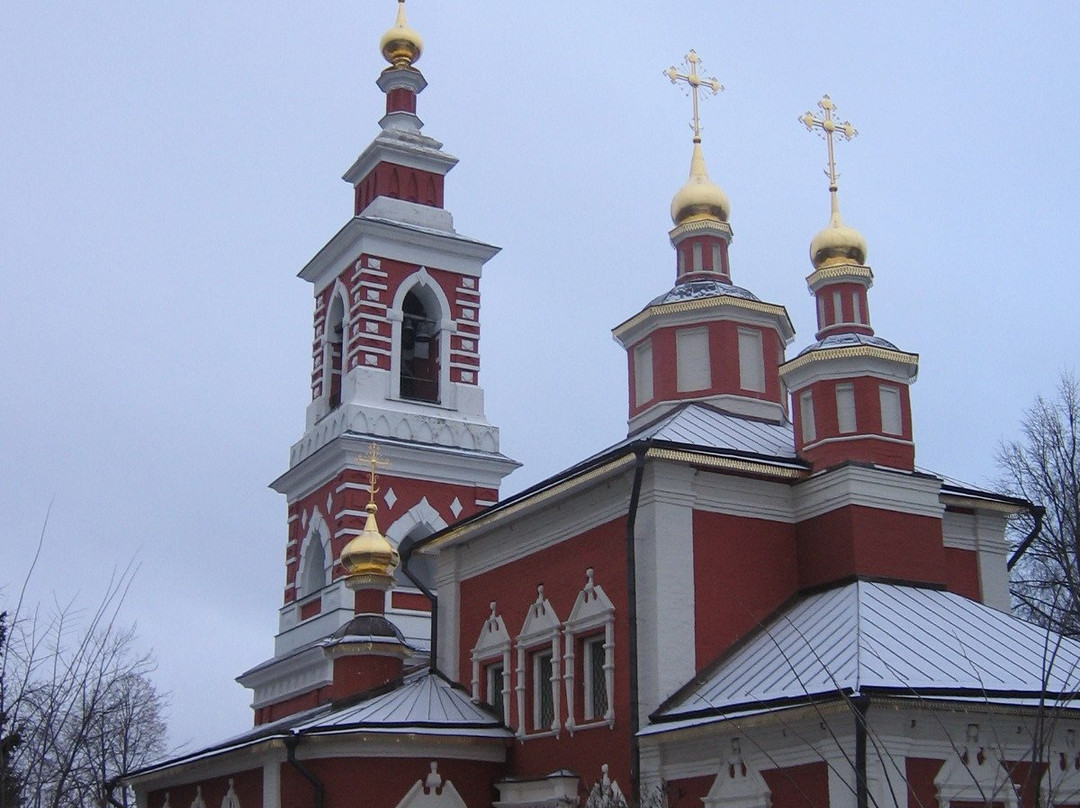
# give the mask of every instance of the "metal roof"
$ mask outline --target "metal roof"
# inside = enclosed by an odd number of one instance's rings
[[[649,306],[694,299],[717,296],[729,296],[758,301],[758,297],[745,288],[714,280],[702,280],[679,283],[673,288],[650,301]]]
[[[1080,644],[993,608],[949,592],[903,585],[861,581],[803,598],[762,625],[757,632],[670,701],[653,717],[657,723],[759,710],[844,692],[855,694],[885,693],[898,696],[943,697],[1023,705],[1045,693],[1052,701],[1076,699],[1080,688]]]
[[[390,691],[347,707],[297,723],[292,728],[294,733],[309,734],[360,729],[370,732],[400,732],[404,730],[419,734],[445,734],[512,738],[513,734],[489,711],[476,703],[462,690],[435,673],[426,671]]]
[[[650,440],[682,444],[695,448],[718,451],[730,451],[783,460],[796,460],[793,427],[788,423],[779,424],[726,413],[708,405],[692,403],[677,409],[658,421],[631,435],[628,440]]]

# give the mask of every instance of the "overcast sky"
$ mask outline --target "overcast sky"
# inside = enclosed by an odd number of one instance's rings
[[[526,465],[503,486],[506,496],[625,436],[626,360],[609,331],[675,280],[668,207],[688,170],[690,101],[661,74],[693,47],[728,90],[702,105],[709,173],[732,197],[732,279],[765,300],[785,304],[798,330],[792,353],[813,340],[813,306],[806,290],[809,240],[828,221],[824,144],[796,121],[826,91],[862,134],[838,148],[843,215],[866,236],[876,283],[869,297],[876,333],[922,356],[913,401],[918,464],[979,484],[995,477],[994,454],[1038,392],[1052,393],[1060,370],[1076,366],[1079,238],[1077,224],[1080,6],[1070,1],[1017,4],[974,2],[845,3],[461,2],[409,0],[410,21],[426,38],[420,67],[431,84],[418,101],[425,129],[462,161],[447,179],[446,199],[459,233],[503,246],[483,276],[483,372],[488,418],[502,428],[503,450]],[[395,16],[393,1],[243,4],[230,2],[40,2],[0,7],[0,410],[1,606],[21,581],[50,502],[54,503],[32,595],[94,604],[110,572],[136,558],[141,567],[123,610],[159,663],[155,682],[172,696],[172,742],[198,747],[250,726],[249,696],[232,678],[270,655],[284,579],[285,501],[265,486],[286,469],[289,445],[301,435],[309,390],[312,290],[294,274],[351,215],[351,189],[338,178],[376,133],[382,111],[377,40]]]

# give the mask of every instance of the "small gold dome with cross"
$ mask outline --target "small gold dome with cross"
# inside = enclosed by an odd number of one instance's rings
[[[346,585],[353,589],[390,589],[393,584],[393,575],[400,562],[399,554],[387,538],[380,533],[375,516],[378,507],[373,502],[366,505],[367,515],[365,526],[362,533],[350,540],[341,551],[340,562],[346,573]]]
[[[409,26],[406,19],[405,4],[404,0],[398,0],[398,8],[395,26],[384,33],[380,41],[380,50],[385,59],[393,66],[397,68],[407,68],[420,59],[423,48],[423,41],[419,33]]]

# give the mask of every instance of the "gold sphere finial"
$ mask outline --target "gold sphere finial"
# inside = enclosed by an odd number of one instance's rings
[[[409,26],[406,19],[405,0],[398,0],[398,8],[395,26],[384,33],[380,41],[380,49],[385,59],[395,68],[407,68],[420,59],[423,48],[423,40],[419,33]]]

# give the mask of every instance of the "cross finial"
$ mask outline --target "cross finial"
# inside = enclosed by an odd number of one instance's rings
[[[701,130],[699,112],[699,89],[711,90],[714,96],[725,88],[715,77],[706,78],[701,76],[698,71],[701,59],[692,48],[685,58],[687,67],[685,73],[680,73],[677,68],[673,66],[664,71],[664,75],[668,77],[673,84],[684,83],[693,100],[693,120],[691,125],[694,133],[694,142],[698,143],[701,139]]]
[[[815,117],[811,110],[798,118],[811,132],[818,128],[827,142],[828,154],[828,167],[826,171],[830,184],[829,189],[832,194],[836,193],[838,176],[836,169],[834,154],[834,135],[838,135],[849,141],[859,134],[849,121],[840,122],[833,119],[833,115],[837,106],[826,93],[817,105],[822,111],[821,118]]]
[[[357,458],[362,462],[366,462],[369,466],[369,507],[375,504],[375,495],[379,490],[376,486],[378,478],[377,472],[378,466],[389,467],[390,465],[389,461],[381,460],[378,444],[372,442],[369,446],[368,452],[366,456],[361,454]]]

